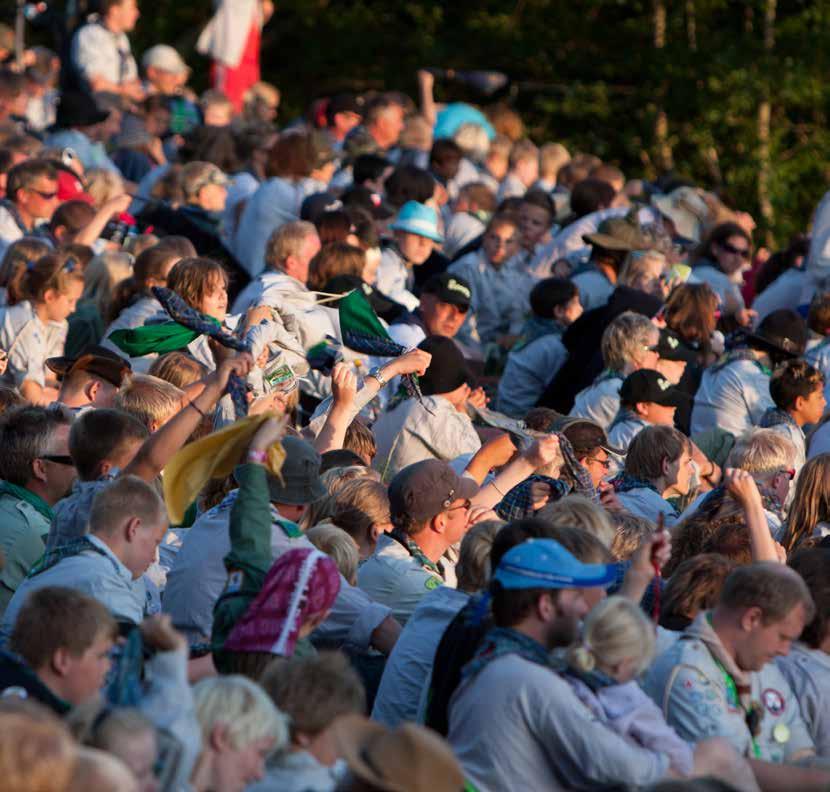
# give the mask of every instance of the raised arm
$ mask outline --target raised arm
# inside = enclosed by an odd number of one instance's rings
[[[764,510],[761,496],[756,483],[749,472],[740,469],[726,468],[724,475],[724,483],[728,492],[739,502],[743,509],[750,539],[750,544],[753,561],[781,561],[776,543],[771,534]]]

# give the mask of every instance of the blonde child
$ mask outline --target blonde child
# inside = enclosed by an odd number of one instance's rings
[[[655,652],[655,631],[639,607],[623,597],[613,596],[598,604],[589,614],[584,623],[581,643],[571,646],[566,653],[567,670],[564,675],[578,697],[594,715],[618,733],[643,747],[669,756],[671,770],[682,776],[692,775],[694,767],[694,746],[681,739],[666,722],[660,710],[637,684],[636,679],[649,665]]]
[[[56,383],[47,380],[46,358],[63,355],[68,326],[67,319],[74,310],[83,290],[84,281],[81,267],[75,259],[56,254],[49,254],[30,264],[21,279],[22,302],[6,308],[0,318],[0,346],[7,354],[8,366],[4,376],[7,383],[16,386],[23,397],[34,404],[48,405],[57,398]]]

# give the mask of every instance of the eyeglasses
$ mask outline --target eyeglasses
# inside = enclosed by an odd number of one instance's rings
[[[48,192],[36,189],[31,187],[26,189],[30,192],[35,193],[45,200],[51,200],[55,199],[59,195],[57,191]]]
[[[57,464],[74,467],[75,464],[70,455],[44,455],[39,458],[44,460],[52,462]]]
[[[469,511],[472,505],[472,501],[470,499],[466,499],[461,505],[445,509],[445,511],[451,511],[463,509]]]
[[[611,464],[611,460],[608,458],[604,459],[600,459],[596,457],[589,457],[585,460],[588,462],[593,462],[601,465],[603,469],[608,470]]]
[[[728,243],[729,242],[723,241],[725,242],[719,243],[720,247],[725,251],[732,254],[741,256],[742,258],[747,259],[750,257],[750,250],[747,248],[737,248]]]

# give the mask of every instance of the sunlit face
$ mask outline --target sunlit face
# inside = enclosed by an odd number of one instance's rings
[[[132,574],[134,579],[139,579],[158,558],[158,549],[166,533],[168,526],[166,518],[155,523],[139,524],[130,540],[129,557],[123,561]]]
[[[484,236],[482,244],[487,259],[493,266],[499,266],[514,256],[520,250],[520,236],[516,226],[511,223],[497,225],[490,228]]]
[[[677,385],[682,378],[687,365],[685,361],[675,361],[667,360],[660,357],[656,365],[656,370],[662,374],[672,385]]]
[[[566,303],[564,307],[555,309],[556,317],[563,324],[567,326],[579,319],[583,312],[583,308],[578,293]]]
[[[694,470],[691,454],[685,449],[677,461],[667,464],[666,473],[666,481],[669,491],[669,497],[678,496],[684,496],[689,493]]]
[[[760,614],[760,608],[750,609],[750,614],[745,614],[742,626],[744,630],[740,643],[736,646],[736,663],[743,671],[759,671],[767,664],[779,656],[788,655],[793,641],[798,639],[806,623],[806,612],[803,604],[799,603],[783,620],[763,625]]]
[[[521,243],[525,249],[531,250],[543,239],[550,228],[552,220],[551,216],[544,208],[526,202],[521,204],[519,212]]]
[[[214,318],[219,322],[223,322],[226,318],[228,305],[228,297],[227,286],[225,280],[217,276],[209,284],[204,293],[199,309],[202,313]]]
[[[377,118],[372,128],[372,132],[379,145],[384,148],[389,148],[397,143],[404,128],[405,123],[404,118],[404,109],[399,105],[393,104],[384,110]]]
[[[608,473],[611,462],[607,453],[604,449],[597,447],[585,459],[581,461],[582,465],[587,469],[591,477],[594,488],[596,488]]]
[[[815,424],[819,422],[823,416],[826,405],[826,401],[823,386],[819,385],[814,391],[809,394],[807,398],[803,398],[799,400],[799,408],[800,416],[805,424]]]
[[[362,274],[362,280],[369,285],[373,285],[376,283],[378,271],[381,259],[380,251],[375,247],[366,251],[365,262]]]
[[[47,220],[51,218],[54,212],[61,202],[58,196],[58,181],[41,175],[28,187],[17,190],[16,202],[26,213],[36,220]]]
[[[659,341],[659,331],[655,327],[650,329],[642,347],[637,350],[633,357],[633,370],[646,369],[656,370],[659,356],[655,348]]]
[[[429,257],[434,250],[435,244],[431,239],[420,235],[403,231],[396,231],[396,238],[399,248],[405,259],[416,266],[424,263]]]
[[[113,641],[109,634],[101,634],[95,640],[83,653],[75,657],[70,656],[68,664],[61,676],[61,697],[71,704],[78,706],[97,696],[103,687],[111,665],[110,653],[113,646]]]
[[[76,309],[77,302],[83,291],[83,280],[73,278],[68,283],[64,291],[58,291],[54,289],[48,289],[44,295],[44,302],[46,306],[49,321],[61,322],[67,319]]]
[[[420,303],[422,317],[429,335],[439,335],[449,337],[455,336],[464,322],[467,312],[453,304],[438,300],[434,294],[423,294]]]
[[[748,267],[751,250],[750,243],[743,236],[734,235],[729,237],[722,243],[713,243],[712,249],[720,269],[727,274],[732,274]]]
[[[311,261],[321,249],[321,243],[319,237],[316,232],[306,237],[298,254],[289,256],[284,265],[286,273],[300,282],[306,284],[308,280]]]
[[[652,424],[657,425],[673,426],[676,407],[672,406],[661,405],[654,402],[649,402],[644,405],[645,412],[644,416],[647,421]]]

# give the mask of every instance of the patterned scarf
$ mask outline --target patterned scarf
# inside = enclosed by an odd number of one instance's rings
[[[570,489],[563,481],[539,474],[534,474],[510,490],[495,507],[495,511],[500,518],[508,522],[513,520],[522,519],[533,513],[533,500],[531,492],[533,483],[543,483],[549,485],[551,492],[548,502],[553,502],[559,500],[567,495]]]
[[[551,667],[550,654],[544,646],[535,640],[515,630],[508,628],[493,627],[485,636],[472,660],[464,666],[461,673],[463,682],[471,679],[479,673],[492,661],[510,654],[517,654],[530,662],[540,665]]]
[[[784,410],[776,407],[771,407],[766,410],[759,421],[760,428],[771,428],[778,425],[786,424],[796,428],[800,432],[802,431],[791,415]]]
[[[622,472],[609,482],[613,487],[615,492],[620,493],[624,493],[636,489],[646,488],[651,490],[662,497],[662,495],[651,482],[638,478],[624,472]]]
[[[566,328],[562,323],[554,319],[531,316],[526,321],[523,327],[519,338],[512,348],[512,352],[516,352],[529,345],[536,340],[547,335],[562,335]]]
[[[739,347],[728,351],[710,368],[715,373],[733,362],[744,360],[749,361],[756,365],[760,371],[770,377],[773,372],[758,360],[754,351],[746,347]]]
[[[434,562],[426,556],[415,541],[398,529],[396,529],[389,533],[389,536],[403,546],[416,561],[424,568],[438,575],[444,580],[444,574],[443,564]]]

